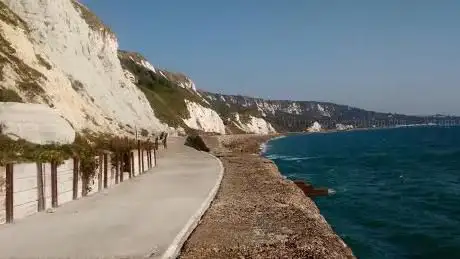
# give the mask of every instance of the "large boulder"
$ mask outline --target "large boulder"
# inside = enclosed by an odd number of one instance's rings
[[[36,144],[50,144],[52,143],[67,144],[74,142],[75,138],[75,131],[69,123],[54,110],[45,105],[39,104],[31,104],[8,102],[0,102],[0,124],[2,129],[2,133],[7,135],[14,139],[20,138]]]

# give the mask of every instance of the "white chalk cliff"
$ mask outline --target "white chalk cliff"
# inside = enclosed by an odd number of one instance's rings
[[[21,20],[26,24],[20,22],[16,24],[4,19],[0,20],[0,37],[10,45],[10,56],[0,53],[9,60],[2,63],[2,87],[15,90],[28,102],[47,103],[70,122],[77,131],[87,128],[98,131],[123,132],[130,131],[134,126],[152,131],[164,130],[168,128],[158,120],[144,95],[124,74],[117,56],[118,45],[116,36],[85,8],[76,1],[66,0],[33,0],[27,1],[1,0],[17,17],[12,19]],[[18,60],[26,70],[35,71],[33,79],[24,74],[24,68],[18,68]],[[36,89],[28,89],[22,85],[26,80],[31,81],[29,86]]]
[[[276,133],[276,131],[271,124],[266,121],[262,118],[256,117],[249,115],[249,118],[247,122],[242,122],[238,113],[234,114],[235,119],[233,122],[238,128],[245,132],[252,133],[265,134]]]
[[[190,118],[183,119],[187,126],[193,129],[201,130],[207,132],[212,132],[216,133],[225,134],[225,126],[222,120],[215,110],[213,110],[191,101],[185,100],[186,102],[187,108],[190,114]]]

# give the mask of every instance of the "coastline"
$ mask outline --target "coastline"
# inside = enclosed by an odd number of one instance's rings
[[[253,135],[229,135],[206,137],[204,139],[214,155],[221,159],[225,169],[223,180],[215,199],[203,217],[200,223],[190,236],[182,250],[180,258],[328,258],[355,258],[351,250],[333,230],[321,214],[315,203],[302,192],[295,183],[282,176],[274,162],[261,156],[260,151],[261,145],[274,138],[283,135],[278,134],[269,136]]]

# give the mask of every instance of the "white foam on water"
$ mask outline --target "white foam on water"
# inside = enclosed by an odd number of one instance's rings
[[[334,189],[330,188],[328,190],[328,195],[332,195],[336,194],[336,191]]]
[[[287,136],[283,135],[281,136],[279,136],[271,139],[270,141],[273,141],[285,138]]]
[[[268,148],[268,147],[267,143],[262,143],[259,148],[260,152],[261,153],[263,154],[267,152]]]
[[[269,155],[267,155],[266,158],[273,160],[293,161],[301,161],[306,160],[317,159],[321,157],[298,157],[288,156],[273,154]]]

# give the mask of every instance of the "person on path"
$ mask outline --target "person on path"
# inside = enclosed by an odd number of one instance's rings
[[[158,150],[159,146],[159,140],[158,135],[155,139],[154,148],[156,150]]]
[[[167,148],[167,139],[168,133],[166,133],[163,135],[163,139],[162,142],[163,140],[163,145],[166,150]]]

